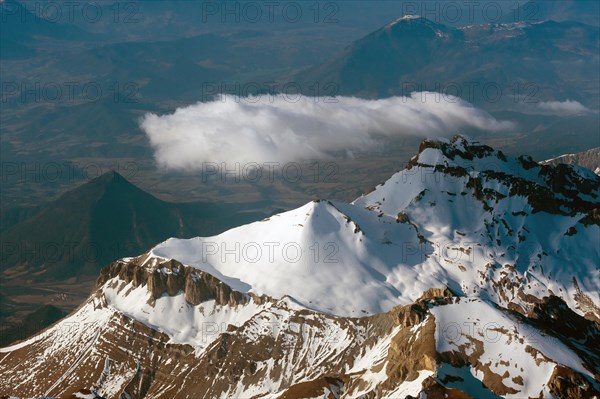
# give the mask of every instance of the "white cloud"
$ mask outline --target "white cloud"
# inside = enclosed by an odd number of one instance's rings
[[[592,111],[577,101],[567,100],[565,101],[558,101],[540,102],[536,104],[536,109],[534,113],[538,113],[551,115],[564,116],[568,116],[581,115]]]
[[[140,125],[147,135],[155,152],[155,158],[161,166],[174,169],[200,169],[205,162],[284,162],[317,159],[336,153],[355,153],[375,150],[383,144],[386,137],[391,138],[406,135],[417,135],[429,137],[455,134],[460,128],[473,127],[488,131],[501,131],[513,128],[512,123],[497,120],[487,113],[457,98],[431,93],[414,93],[409,97],[395,97],[377,100],[369,100],[347,97],[329,98],[298,97],[292,98],[283,95],[243,98],[224,96],[212,102],[200,103],[176,110],[173,114],[167,115],[146,114],[140,121]]]

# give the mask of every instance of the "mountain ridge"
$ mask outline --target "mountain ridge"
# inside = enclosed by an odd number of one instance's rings
[[[341,285],[361,294],[355,297],[366,307],[358,310],[358,304],[351,305],[339,315],[348,316],[357,311],[381,312],[387,310],[379,301],[398,299],[398,288],[391,284],[397,274],[414,275],[415,293],[401,296],[406,303],[417,299],[420,293],[440,279],[456,292],[466,291],[460,282],[465,276],[460,272],[448,274],[447,268],[471,264],[488,278],[509,264],[520,265],[519,253],[523,252],[535,257],[555,257],[568,268],[569,261],[560,257],[560,248],[545,242],[542,249],[529,247],[527,235],[535,240],[537,233],[527,227],[555,222],[545,220],[567,218],[566,227],[555,232],[559,241],[568,233],[590,227],[594,233],[588,237],[592,244],[597,224],[597,202],[600,195],[600,179],[593,173],[564,165],[554,167],[540,166],[528,157],[511,158],[484,145],[472,144],[460,138],[453,142],[425,141],[421,146],[419,154],[408,166],[374,191],[348,205],[326,201],[312,202],[296,210],[272,217],[267,221],[240,227],[214,237],[181,240],[171,239],[153,248],[149,253],[160,259],[175,259],[217,275],[240,290],[257,288],[259,292],[276,297],[285,292],[308,306],[328,298],[321,306],[313,309],[323,312],[350,299],[342,292],[330,291],[326,294],[325,288],[333,276],[344,275],[346,267],[358,274]],[[267,247],[259,242],[260,261],[252,262],[251,256],[228,259],[223,247],[233,242],[240,248],[254,248],[255,242],[244,237],[260,237],[266,242],[278,242],[302,248],[302,254],[315,255],[314,244],[323,251],[332,242],[336,258],[329,263],[323,253],[317,262],[305,255],[294,263],[276,250],[273,258],[266,259]],[[435,268],[440,268],[438,274],[428,270],[415,273],[414,267],[427,260],[429,251],[447,243],[457,247],[461,253],[472,251],[479,259],[459,257],[457,262],[437,256]],[[371,293],[361,285],[364,280],[375,284]],[[480,286],[479,277],[473,275],[467,285]],[[422,214],[421,209],[436,207],[432,216]],[[498,252],[499,260],[487,255],[484,250]],[[261,276],[275,273],[273,283]],[[405,265],[394,263],[399,255],[403,256]],[[598,259],[598,254],[591,252],[589,260]],[[417,245],[416,253],[410,253],[410,245]],[[491,272],[486,265],[489,261],[495,265]],[[554,285],[545,275],[546,284]],[[314,285],[321,287],[310,293]],[[559,274],[562,267],[554,266]],[[475,230],[471,234],[461,230]],[[367,298],[374,298],[370,306]]]
[[[559,1],[545,0],[543,1],[529,1],[519,6],[511,15],[507,15],[504,21],[507,22],[521,21],[536,22],[547,20],[565,21],[574,20],[580,21],[590,25],[600,26],[600,7],[597,2],[586,0],[579,1],[573,0],[565,0]]]
[[[598,27],[573,21],[558,22],[547,20],[531,22],[491,23],[458,27],[452,27],[417,16],[395,20],[354,42],[321,64],[302,70],[289,79],[306,88],[306,93],[310,93],[309,86],[315,82],[336,88],[334,95],[357,96],[367,98],[382,98],[395,95],[409,95],[415,91],[433,91],[456,96],[476,105],[492,109],[515,109],[515,103],[528,105],[532,102],[575,100],[594,108],[598,103],[590,100],[598,96],[598,83],[578,79],[586,75],[584,69],[568,70],[562,67],[564,62],[574,63],[579,59],[587,59],[591,66],[597,64]],[[494,95],[483,90],[490,85],[495,88]],[[554,62],[532,62],[535,60],[550,60]],[[483,58],[487,62],[474,64]],[[582,92],[592,94],[583,97]],[[555,82],[565,82],[561,86]]]
[[[574,165],[578,165],[587,169],[594,171],[595,174],[600,175],[600,147],[594,148],[581,152],[573,154],[566,154],[550,159],[541,162],[539,163],[550,165],[556,165],[562,163],[570,164]]]
[[[65,397],[91,391],[107,398],[129,397],[152,398],[219,397],[290,398],[322,397],[428,397],[465,396],[484,398],[536,396],[580,399],[600,394],[600,309],[597,246],[599,228],[600,178],[583,168],[542,166],[525,157],[512,157],[457,135],[451,140],[425,141],[407,168],[350,204],[321,201],[211,237],[184,240],[170,239],[137,257],[120,259],[103,269],[94,293],[76,311],[38,336],[0,350],[0,367],[9,394]],[[296,268],[290,252],[257,261],[251,252],[235,252],[236,244],[263,242],[294,243],[309,253],[313,243],[338,243],[338,262],[324,263],[313,257]],[[539,206],[537,190],[547,190],[558,205]],[[419,246],[441,243],[447,238],[446,254],[436,254]],[[71,322],[80,327],[75,335],[60,333]],[[536,185],[509,194],[513,187],[521,187],[524,180]],[[575,189],[582,188],[582,202],[572,201]],[[554,179],[567,182],[563,190],[555,191]],[[230,252],[214,253],[225,242]]]

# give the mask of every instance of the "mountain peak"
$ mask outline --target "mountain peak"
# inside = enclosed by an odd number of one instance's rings
[[[519,197],[523,198],[533,213],[543,211],[551,214],[562,215],[590,214],[595,208],[600,197],[600,178],[590,171],[570,165],[562,165],[552,166],[539,164],[530,157],[525,155],[516,157],[508,156],[501,151],[480,143],[465,136],[458,135],[450,139],[427,139],[422,142],[417,155],[409,161],[405,170],[399,172],[387,181],[356,201],[366,206],[375,206],[387,214],[392,215],[403,212],[404,208],[421,201],[437,203],[431,196],[436,196],[442,186],[447,186],[444,190],[452,192],[469,193],[481,203],[486,211],[494,212],[495,206],[501,199]],[[389,198],[397,199],[390,203]],[[592,221],[597,219],[591,215]]]
[[[103,174],[93,179],[92,178],[92,182],[100,183],[102,184],[106,184],[114,182],[121,182],[119,183],[125,182],[129,183],[127,179],[126,179],[120,174],[116,171],[111,169]]]
[[[110,196],[124,197],[133,196],[136,198],[148,198],[152,196],[132,183],[123,176],[114,170],[110,170],[84,184],[72,191],[73,193],[77,192],[84,193],[96,193],[98,199],[101,193],[104,193]]]
[[[410,21],[412,20],[425,19],[418,15],[414,15],[408,14],[394,20],[386,25],[384,28],[389,29],[393,26],[404,21]]]
[[[441,23],[438,23],[427,18],[417,15],[405,15],[394,20],[383,27],[380,31],[392,32],[395,33],[401,33],[407,29],[412,30],[417,30],[426,29],[427,32],[431,31],[435,33],[435,37],[440,38],[449,37],[449,33],[454,32],[461,33],[457,30],[449,27]]]
[[[441,138],[423,140],[420,145],[417,157],[413,158],[413,160],[417,158],[428,149],[432,149],[437,150],[446,157],[453,160],[457,157],[465,159],[472,160],[475,158],[482,158],[486,156],[494,155],[498,156],[498,152],[494,151],[491,147],[484,145],[470,137],[458,134],[449,139]],[[499,158],[503,158],[503,155],[499,155]]]

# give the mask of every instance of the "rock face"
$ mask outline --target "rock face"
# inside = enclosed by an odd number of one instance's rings
[[[66,398],[86,394],[109,399],[146,398],[422,398],[587,398],[600,397],[600,334],[598,288],[598,248],[589,249],[599,231],[598,224],[580,222],[598,209],[599,180],[569,166],[539,166],[526,157],[513,158],[459,137],[449,141],[426,141],[407,169],[351,205],[322,201],[309,204],[299,210],[207,239],[171,240],[138,257],[122,259],[103,268],[94,293],[71,315],[26,341],[0,350],[0,396]],[[282,243],[292,242],[310,256],[310,263],[291,262],[289,252],[258,261],[249,251],[229,263],[200,251],[216,253],[222,244],[231,252],[233,248],[257,248],[256,243],[276,238]],[[316,262],[315,240],[324,251],[323,243],[337,243],[337,262]],[[440,250],[436,245],[442,235],[454,237]],[[256,246],[244,246],[247,236]]]
[[[507,196],[522,196],[527,198],[533,212],[543,212],[573,215],[598,211],[598,195],[600,188],[600,180],[588,175],[589,179],[583,178],[578,169],[570,165],[559,163],[555,165],[537,163],[527,156],[522,156],[517,158],[519,165],[509,165],[506,156],[500,151],[496,151],[491,147],[467,141],[462,136],[455,136],[450,143],[428,140],[424,141],[419,148],[419,155],[428,149],[433,149],[438,151],[449,160],[456,160],[458,165],[434,165],[436,171],[455,177],[469,177],[467,185],[475,190],[475,196],[487,205],[487,201],[496,201],[506,198],[506,194],[487,188],[483,188],[486,180],[496,180],[511,188]],[[484,166],[483,173],[476,177],[470,176],[468,167],[459,165],[465,161],[474,162]],[[420,162],[418,155],[407,164],[409,169],[416,166],[426,167],[431,165]],[[536,178],[532,179],[529,171],[535,172]],[[499,166],[503,163],[508,166],[508,170]],[[523,169],[517,171],[517,166]]]
[[[548,160],[541,162],[541,164],[548,165],[557,165],[561,164],[578,165],[593,171],[597,174],[600,174],[600,146],[599,148],[595,148],[582,152],[574,154],[567,154]]]
[[[599,391],[593,387],[588,380],[577,372],[561,366],[556,366],[548,384],[549,389],[552,394],[558,397],[582,398],[593,397],[599,394]]]
[[[233,290],[211,275],[194,268],[185,266],[173,259],[161,261],[153,259],[145,266],[142,262],[148,258],[143,256],[126,262],[121,260],[113,263],[103,269],[97,281],[97,286],[100,287],[108,281],[116,277],[121,284],[130,284],[133,288],[146,286],[151,296],[150,302],[154,303],[156,299],[166,295],[173,296],[181,293],[185,293],[185,300],[191,305],[197,305],[213,298],[218,305],[234,305],[247,303],[249,297]]]

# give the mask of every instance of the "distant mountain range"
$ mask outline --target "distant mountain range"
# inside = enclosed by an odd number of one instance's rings
[[[525,107],[541,101],[572,99],[594,107],[598,104],[600,56],[597,51],[600,39],[598,27],[571,21],[560,22],[550,21],[476,25],[456,28],[415,16],[406,16],[393,21],[367,36],[353,43],[324,63],[300,72],[291,79],[304,85],[307,94],[318,81],[323,89],[328,83],[330,92],[320,94],[354,95],[373,98],[410,94],[415,91],[435,91],[457,96],[488,109],[519,109],[526,112]]]
[[[600,282],[598,266],[600,262],[600,177],[586,169],[567,165],[540,165],[527,156],[514,157],[458,135],[451,140],[425,140],[406,168],[352,203],[313,201],[299,208],[210,237],[172,238],[139,255],[115,261],[101,271],[94,292],[76,311],[39,334],[0,351],[0,370],[3,393],[23,397],[198,398],[485,398],[516,397],[591,398],[600,395]]]
[[[539,22],[549,20],[560,22],[567,21],[578,21],[589,25],[600,26],[600,3],[594,0],[533,0],[521,5],[517,8],[511,14],[507,14],[503,21],[508,23],[520,21],[531,22]]]
[[[599,148],[595,148],[582,152],[574,154],[567,154],[551,159],[541,162],[544,164],[552,165],[565,164],[578,165],[593,171],[600,176],[600,146]]]

